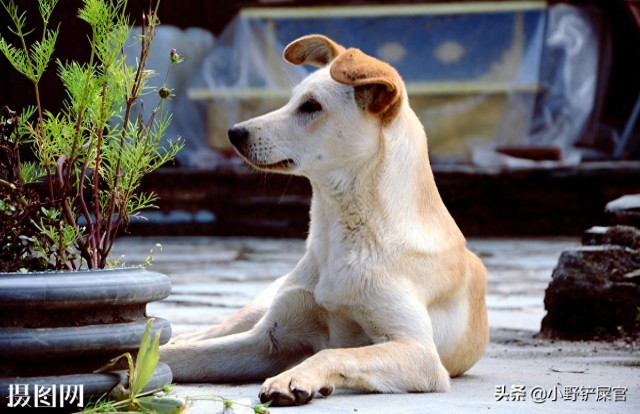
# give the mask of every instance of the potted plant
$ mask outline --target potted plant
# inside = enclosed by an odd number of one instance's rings
[[[0,405],[6,405],[9,394],[23,393],[31,408],[42,391],[42,406],[51,406],[45,397],[58,391],[55,404],[63,404],[61,392],[73,393],[84,387],[82,398],[99,396],[123,380],[124,373],[91,373],[106,361],[125,352],[135,352],[147,326],[146,303],[164,298],[171,292],[168,276],[138,268],[126,268],[108,259],[119,229],[143,210],[154,206],[155,195],[139,192],[139,185],[143,176],[173,159],[183,144],[178,140],[163,145],[163,136],[170,120],[162,105],[172,92],[164,86],[155,91],[162,97],[158,106],[146,112],[140,96],[153,92],[147,83],[152,74],[145,65],[158,20],[157,6],[143,14],[140,52],[135,68],[125,63],[129,24],[124,12],[126,1],[84,0],[77,16],[89,25],[90,56],[86,62],[58,61],[54,64],[66,91],[62,110],[58,114],[44,109],[40,99],[40,80],[52,57],[59,30],[50,28],[50,18],[58,0],[37,0],[43,28],[38,36],[27,27],[26,17],[13,0],[0,0],[12,22],[15,39],[0,38],[0,50],[15,69],[31,80],[35,93],[36,104],[17,113],[6,107],[0,107],[0,273],[0,347]],[[168,366],[160,365],[150,385],[157,386],[172,381]],[[152,329],[160,333],[160,343],[168,342],[171,326],[157,318]],[[24,162],[21,151],[26,146],[32,150],[33,161]],[[173,49],[167,56],[173,64],[181,60]]]

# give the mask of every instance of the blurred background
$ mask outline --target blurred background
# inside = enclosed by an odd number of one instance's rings
[[[640,131],[635,127],[640,106],[640,2],[629,0],[535,1],[273,1],[161,0],[159,14],[161,21],[148,64],[159,73],[165,73],[172,47],[186,60],[171,73],[173,123],[166,138],[184,137],[187,145],[176,161],[146,178],[144,186],[160,195],[159,209],[145,213],[146,220],[132,222],[125,232],[135,235],[187,235],[304,237],[307,231],[310,188],[305,179],[250,171],[236,156],[227,141],[226,132],[232,124],[280,107],[288,98],[291,88],[313,69],[284,64],[281,51],[289,42],[304,34],[321,33],[348,47],[356,47],[395,66],[405,80],[412,105],[426,128],[434,174],[443,199],[467,236],[548,236],[577,235],[594,224],[606,224],[605,203],[626,194],[640,192]],[[87,57],[87,27],[73,17],[81,0],[64,0],[52,20],[61,23],[56,59]],[[33,102],[32,89],[4,60],[0,65],[0,102],[17,109]],[[41,84],[46,107],[53,110],[63,92],[52,65]],[[127,8],[132,22],[138,22],[149,0],[129,0]],[[24,2],[28,14],[37,14],[36,2]],[[128,53],[135,60],[135,28]],[[155,96],[146,96],[147,107],[154,107]],[[9,22],[0,21],[3,31]]]

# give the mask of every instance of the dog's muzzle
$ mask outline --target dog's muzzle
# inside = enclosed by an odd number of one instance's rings
[[[250,164],[259,169],[284,172],[289,170],[295,166],[293,159],[284,159],[273,162],[266,162],[258,157],[251,153],[250,134],[249,130],[239,125],[236,125],[228,130],[228,136],[231,143],[242,157]]]

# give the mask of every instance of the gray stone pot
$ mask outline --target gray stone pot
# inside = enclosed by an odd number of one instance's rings
[[[109,391],[119,382],[126,379],[126,372],[92,373],[111,359],[126,352],[136,353],[147,323],[146,304],[166,298],[172,289],[169,279],[166,275],[139,268],[31,273],[0,273],[0,406],[8,405],[11,385],[27,384],[31,394],[36,384],[52,386],[83,384],[84,404],[91,399],[96,399]],[[162,386],[173,379],[168,366],[160,363],[148,387]],[[155,318],[152,332],[161,331],[161,345],[169,341],[172,329],[166,320]]]

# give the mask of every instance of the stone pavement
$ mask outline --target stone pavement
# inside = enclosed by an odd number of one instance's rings
[[[381,395],[338,390],[329,398],[316,398],[306,406],[291,408],[271,408],[272,413],[476,413],[533,413],[537,412],[566,413],[582,412],[639,413],[640,407],[640,344],[621,341],[610,343],[553,341],[534,338],[544,314],[543,297],[553,269],[562,250],[579,244],[579,240],[559,239],[471,239],[468,246],[483,259],[489,273],[487,302],[492,339],[485,357],[465,375],[452,381],[452,390],[447,393]],[[304,252],[304,241],[233,238],[190,237],[186,238],[121,238],[115,246],[113,258],[123,253],[125,264],[141,264],[158,241],[163,250],[155,249],[152,269],[169,275],[173,285],[172,293],[166,300],[148,305],[148,314],[170,320],[174,334],[196,330],[217,323],[248,302],[274,279],[290,271]],[[209,398],[216,395],[256,404],[260,384],[195,385],[177,385],[174,390],[181,396],[206,396],[203,400],[194,401],[188,413],[222,413],[222,404]],[[246,412],[236,405],[236,413]]]

